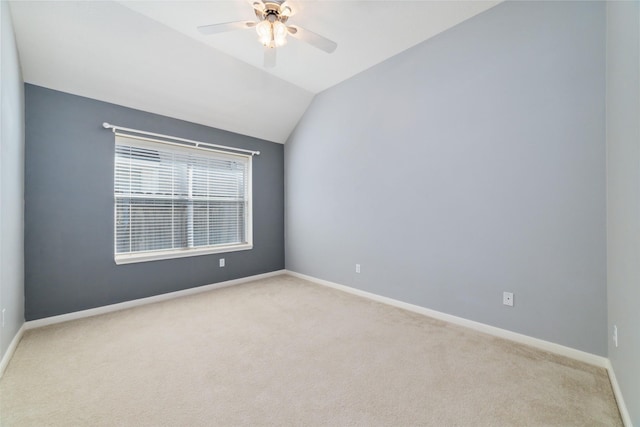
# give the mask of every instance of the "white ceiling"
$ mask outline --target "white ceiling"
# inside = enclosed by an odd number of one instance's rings
[[[263,68],[263,50],[253,29],[206,36],[197,33],[196,26],[240,20],[255,20],[251,5],[246,0],[218,1],[31,2],[25,1],[12,2],[11,6],[24,80],[29,83],[227,130],[276,142],[284,143],[311,101],[314,95],[499,3],[495,1],[353,1],[344,0],[288,1],[295,14],[288,22],[320,34],[339,43],[336,51],[330,55],[289,36],[287,45],[277,49],[277,67],[270,69]]]

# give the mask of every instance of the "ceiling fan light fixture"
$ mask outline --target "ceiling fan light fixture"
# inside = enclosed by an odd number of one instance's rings
[[[273,36],[274,41],[276,46],[283,46],[286,42],[286,37],[288,32],[286,25],[279,21],[277,21],[272,24]]]
[[[286,25],[279,21],[271,22],[265,19],[256,25],[256,31],[259,37],[259,41],[266,47],[275,48],[286,44],[286,38],[288,31]]]
[[[256,25],[256,31],[258,35],[260,41],[263,45],[268,47],[270,45],[273,38],[273,32],[271,23],[266,20],[264,20]]]

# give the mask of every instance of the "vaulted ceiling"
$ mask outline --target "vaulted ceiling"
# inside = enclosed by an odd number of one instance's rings
[[[263,49],[253,28],[205,36],[196,31],[197,26],[233,21],[256,20],[251,3],[244,0],[229,1],[146,1],[96,2],[92,1],[12,2],[11,9],[24,80],[33,84],[227,130],[280,143],[284,143],[316,94],[467,19],[495,5],[500,1],[342,1],[333,0],[287,1],[294,13],[289,22],[325,36],[338,44],[337,50],[330,55],[290,36],[286,45],[278,48],[276,68],[263,67]]]

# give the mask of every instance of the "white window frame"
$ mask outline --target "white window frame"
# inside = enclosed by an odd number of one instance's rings
[[[252,155],[247,155],[207,148],[193,147],[182,144],[134,135],[116,133],[116,142],[113,146],[118,145],[118,137],[143,141],[139,145],[149,147],[158,144],[175,146],[171,150],[184,152],[205,151],[210,157],[213,152],[217,157],[228,158],[241,158],[247,162],[246,180],[247,198],[245,221],[245,232],[246,242],[234,244],[164,250],[154,250],[134,253],[122,254],[116,254],[117,242],[117,202],[115,196],[115,172],[116,168],[114,151],[114,180],[113,184],[114,192],[114,245],[113,250],[115,263],[119,265],[126,264],[171,259],[248,250],[253,249],[253,218],[252,209],[253,205],[252,188]]]

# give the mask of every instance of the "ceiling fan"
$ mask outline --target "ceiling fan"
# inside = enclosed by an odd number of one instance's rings
[[[255,28],[258,34],[259,40],[265,48],[264,66],[270,68],[275,66],[276,59],[275,48],[286,44],[286,38],[288,34],[325,52],[332,53],[337,47],[337,43],[311,31],[294,25],[289,26],[285,24],[293,14],[291,7],[283,0],[260,0],[251,3],[258,21],[239,21],[207,25],[196,27],[200,33],[207,35],[242,29]]]

